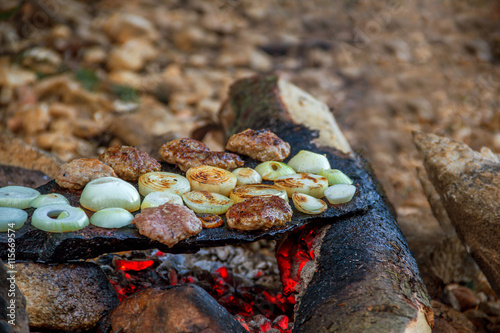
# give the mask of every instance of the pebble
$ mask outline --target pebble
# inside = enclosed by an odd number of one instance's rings
[[[489,44],[485,41],[481,39],[474,39],[467,41],[465,44],[465,48],[470,52],[475,55],[478,60],[484,62],[490,62],[492,59],[492,55],[491,50]]]

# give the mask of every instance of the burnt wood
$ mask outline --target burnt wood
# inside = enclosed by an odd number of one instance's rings
[[[54,262],[66,262],[72,260],[93,258],[105,253],[156,248],[164,252],[179,253],[190,253],[195,252],[204,247],[211,247],[252,242],[263,238],[272,239],[278,238],[285,233],[298,228],[312,221],[315,217],[298,212],[292,205],[293,211],[292,221],[282,227],[265,230],[245,231],[230,229],[225,225],[219,228],[205,229],[198,234],[181,242],[170,248],[165,245],[140,235],[136,227],[132,225],[117,229],[106,229],[90,225],[80,231],[64,233],[49,233],[35,228],[30,225],[30,220],[34,209],[28,209],[29,217],[28,222],[20,229],[16,231],[16,260],[27,261]],[[320,217],[324,223],[333,223],[340,217],[363,213],[378,200],[379,196],[374,183],[369,173],[360,166],[364,163],[359,159],[349,158],[334,149],[327,147],[317,148],[310,140],[318,134],[300,125],[292,125],[282,122],[283,128],[273,128],[285,141],[289,142],[292,148],[290,156],[285,162],[302,149],[312,150],[319,153],[326,154],[331,163],[337,168],[342,170],[352,179],[357,187],[357,193],[350,203],[338,205],[331,205]],[[61,193],[70,201],[71,206],[79,206],[80,191],[72,191],[59,187],[53,180],[37,189],[42,193]],[[8,254],[7,233],[0,233],[0,257],[5,260]],[[185,175],[182,171],[170,164],[162,163],[162,170]],[[254,167],[260,163],[250,158],[245,158],[245,166]],[[86,211],[90,218],[92,212]],[[138,183],[133,183],[136,188]]]
[[[297,261],[296,266],[301,268],[295,289],[298,293],[293,332],[430,332],[433,325],[433,314],[428,294],[406,240],[397,223],[391,205],[386,201],[382,190],[378,189],[379,199],[363,213],[353,214],[339,218],[331,218],[318,230],[314,231],[315,259],[304,266],[304,262]],[[290,135],[295,127],[292,110],[287,110],[282,100],[287,97],[281,95],[277,76],[267,76],[240,80],[231,86],[229,100],[221,116],[227,135],[249,128],[268,128],[278,135],[296,140],[291,145],[303,143],[305,137]],[[332,150],[332,155],[343,156],[338,150],[335,154],[335,145],[332,141],[331,147],[309,145],[309,150]],[[296,239],[306,232],[300,229],[288,234],[278,246],[283,245],[287,238]],[[369,166],[358,162],[357,166],[362,174],[369,173]],[[303,125],[297,133],[308,132],[307,128]],[[314,131],[309,130],[309,137],[314,137]],[[312,120],[308,126],[318,126]],[[343,137],[339,130],[336,136]],[[313,228],[312,223],[304,228]],[[331,166],[337,168],[335,161]]]

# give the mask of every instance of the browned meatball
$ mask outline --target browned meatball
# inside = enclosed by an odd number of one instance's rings
[[[136,225],[140,234],[152,239],[158,241],[171,247],[182,240],[190,237],[198,233],[202,230],[202,224],[193,211],[186,207],[178,204],[168,202],[158,207],[152,207],[143,209],[141,213],[136,215],[132,223]]]
[[[235,204],[227,211],[226,216],[228,225],[230,228],[242,230],[249,230],[266,229],[283,225],[291,220],[292,214],[292,210],[288,202],[281,198],[276,196],[264,197],[256,196]]]
[[[142,175],[149,172],[160,171],[161,167],[160,163],[145,152],[141,151],[134,147],[128,146],[120,146],[116,145],[108,148],[104,153],[99,156],[99,159],[113,168],[117,175],[121,178],[128,181],[135,181]]]
[[[251,129],[248,129],[240,133],[231,136],[225,148],[230,151],[249,156],[254,159],[264,162],[265,161],[283,161],[290,153],[290,145],[278,137],[277,135],[270,131],[266,130],[260,130],[256,131]]]
[[[186,171],[190,168],[195,166],[206,165],[214,166],[228,170],[243,166],[244,162],[238,155],[224,152],[211,152],[209,148],[201,142],[190,138],[184,138],[171,141],[161,146],[159,153],[166,162],[177,165],[182,171]]]
[[[76,159],[68,163],[63,164],[60,168],[55,179],[57,184],[62,187],[70,189],[81,189],[89,182],[94,179],[111,176],[112,177],[117,177],[117,176],[113,169],[109,166],[96,159],[84,158]]]

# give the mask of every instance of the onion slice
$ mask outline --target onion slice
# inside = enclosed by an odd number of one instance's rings
[[[274,180],[278,177],[291,174],[295,174],[294,169],[284,163],[275,161],[266,161],[256,166],[255,171],[257,171],[263,179],[268,180]]]
[[[27,212],[24,211],[18,208],[6,207],[0,207],[0,232],[7,232],[9,229],[14,230],[20,229],[24,225],[27,220],[28,216]]]
[[[211,214],[197,214],[197,216],[200,220],[203,228],[213,228],[221,226],[225,223],[219,215]]]
[[[167,192],[179,195],[190,191],[191,189],[189,181],[184,177],[180,175],[174,173],[164,172],[151,172],[143,175],[139,177],[138,181],[139,193],[144,196],[145,196],[152,192]]]
[[[37,228],[47,232],[54,232],[58,233],[76,231],[84,228],[89,224],[89,220],[85,212],[80,208],[67,205],[47,205],[36,209],[33,214],[31,224]],[[65,211],[68,215],[63,218],[58,218]]]
[[[346,203],[350,201],[353,197],[356,191],[356,187],[354,185],[344,184],[334,185],[329,187],[324,193],[328,201],[332,204],[337,204]]]
[[[228,171],[221,168],[205,165],[189,168],[186,173],[186,177],[191,185],[192,190],[202,191],[206,191],[220,194],[227,197],[232,189],[236,186],[237,179],[235,175]]]
[[[98,211],[94,213],[90,219],[90,223],[96,226],[104,228],[120,228],[130,224],[134,218],[132,214],[128,211],[122,208],[116,208],[106,208]]]
[[[229,208],[233,205],[234,201],[225,196],[218,193],[213,193],[205,191],[199,191],[195,190],[184,194],[182,196],[186,205],[190,208],[197,213],[207,213],[214,214],[218,215],[226,213]]]
[[[237,181],[236,185],[241,185],[258,184],[262,182],[262,178],[260,174],[256,171],[254,169],[248,168],[238,168],[231,172],[237,177]]]
[[[40,196],[40,192],[34,189],[22,186],[8,186],[0,188],[0,207],[10,207],[14,208],[25,209],[30,207],[30,202],[37,197]]]
[[[125,209],[131,212],[138,210],[140,207],[140,196],[134,186],[127,182],[115,177],[102,177],[91,181],[86,185],[81,194],[80,200],[80,204],[85,208],[92,211],[97,211],[106,208],[116,207]]]
[[[293,193],[292,198],[294,204],[296,209],[301,212],[307,214],[314,215],[319,214],[323,212],[327,209],[327,204],[323,200],[315,198],[309,195],[301,193]]]
[[[37,197],[30,202],[30,206],[34,208],[38,208],[42,206],[54,204],[61,205],[68,205],[70,204],[67,198],[60,194],[56,193],[51,193],[47,194],[41,195]]]
[[[298,173],[277,178],[274,183],[280,188],[285,189],[289,197],[292,197],[293,193],[302,193],[307,194],[316,198],[320,198],[324,196],[324,192],[328,187],[328,181],[325,177],[313,174],[307,173]]]
[[[243,201],[252,197],[259,196],[268,197],[273,196],[277,196],[283,199],[288,202],[288,196],[285,190],[278,187],[274,185],[262,184],[256,184],[250,185],[239,186],[232,190],[230,194],[230,198],[236,203]]]
[[[141,209],[144,209],[150,207],[157,207],[167,202],[171,202],[177,204],[183,205],[183,201],[181,197],[179,195],[167,192],[151,192],[144,198],[141,205]]]
[[[287,164],[297,172],[302,173],[307,173],[318,174],[321,170],[332,169],[329,162],[325,155],[318,154],[310,151],[305,150],[300,150],[294,157],[293,156]]]
[[[328,169],[326,170],[321,170],[320,175],[328,179],[328,182],[329,186],[337,184],[347,184],[351,185],[353,182],[350,178],[341,171],[337,169]]]

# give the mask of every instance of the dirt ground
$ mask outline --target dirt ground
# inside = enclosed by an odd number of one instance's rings
[[[41,1],[1,1],[0,10],[0,129],[54,154],[63,161],[96,155],[109,145],[121,143],[151,149],[158,143],[174,137],[190,136],[194,129],[217,122],[217,112],[229,85],[236,79],[258,73],[278,73],[328,104],[352,146],[369,161],[397,212],[399,222],[420,264],[425,264],[446,235],[432,214],[415,171],[421,161],[412,142],[412,131],[426,131],[464,141],[475,150],[485,146],[500,154],[499,72],[500,48],[500,6],[498,2],[478,0],[406,1],[345,0],[336,2],[323,0],[305,1],[275,0],[270,1],[202,0],[89,1],[45,0]],[[495,297],[468,285],[481,304],[491,304],[489,309],[479,308],[488,320],[475,313],[465,315],[476,326],[454,324],[459,331],[492,331],[497,324],[500,305]],[[221,134],[211,132],[203,139],[210,147],[222,149]],[[445,283],[467,284],[467,279],[450,280]]]

